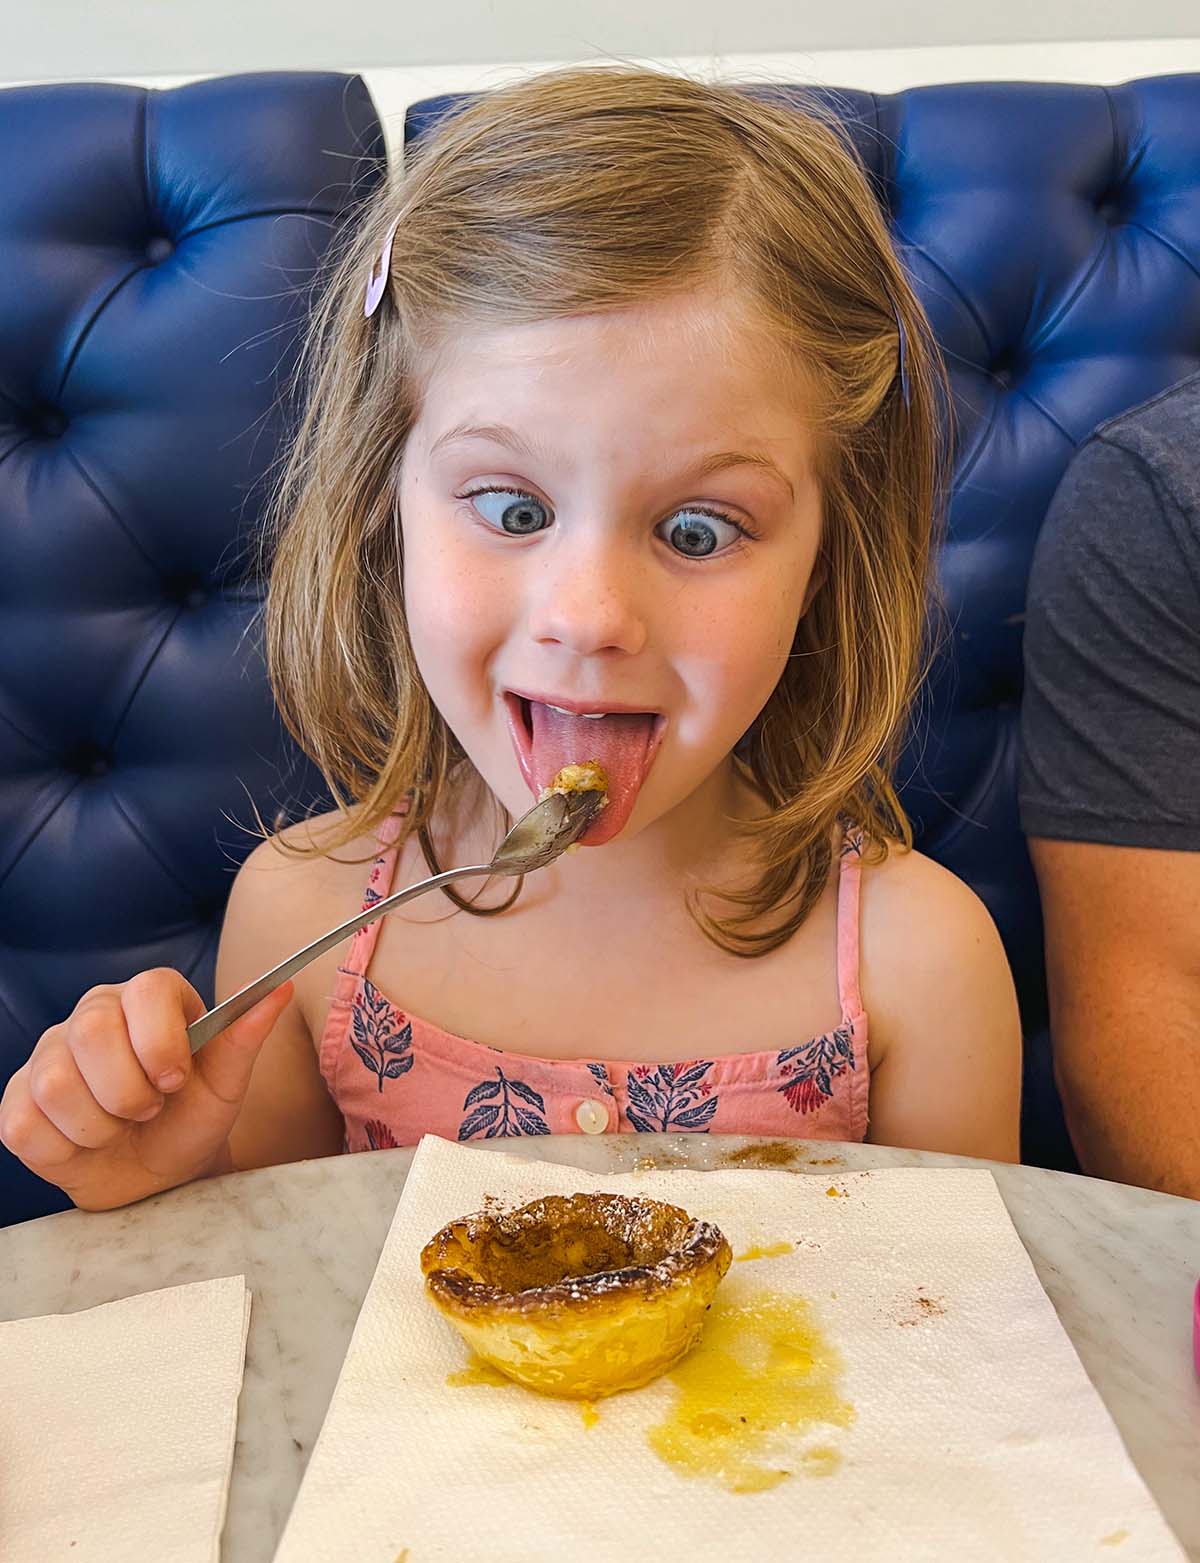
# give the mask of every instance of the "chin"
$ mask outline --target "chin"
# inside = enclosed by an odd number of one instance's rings
[[[631,814],[615,832],[608,835],[605,831],[605,811],[580,839],[579,845],[583,847],[595,847],[630,844],[660,824],[692,794],[688,793],[673,803],[659,801],[660,789],[656,787],[647,796],[647,789],[639,796]]]

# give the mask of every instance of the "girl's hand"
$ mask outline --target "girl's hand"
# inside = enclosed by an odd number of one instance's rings
[[[78,1207],[93,1210],[114,1208],[197,1178],[234,1169],[227,1141],[244,1099],[262,1045],[291,997],[292,983],[284,983],[192,1056],[185,1028],[207,1009],[197,992],[177,970],[162,968],[142,972],[124,984],[95,987],[83,996],[68,1019],[44,1032],[27,1063],[12,1077],[0,1103],[0,1141],[36,1174],[63,1189]]]

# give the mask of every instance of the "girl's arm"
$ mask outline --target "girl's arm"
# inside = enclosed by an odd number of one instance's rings
[[[229,1139],[232,1167],[240,1170],[335,1154],[342,1150],[343,1122],[320,1076],[315,1046],[297,996],[306,973],[299,974],[294,994],[269,1034],[256,1063],[246,1097]],[[305,890],[307,864],[284,858],[269,841],[256,848],[239,871],[230,896],[217,957],[215,994],[219,1002],[257,977],[322,931],[334,918],[314,919]]]
[[[869,1019],[871,1068],[869,1141],[1004,1161],[1019,1161],[1019,1118],[1021,1079],[1021,1032],[1015,990],[1003,947],[986,907],[962,881],[919,853],[896,854],[881,865],[863,868],[861,986]]]

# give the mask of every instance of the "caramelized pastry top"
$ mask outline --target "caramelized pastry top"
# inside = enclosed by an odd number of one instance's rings
[[[424,1247],[420,1261],[432,1296],[448,1312],[477,1319],[482,1314],[550,1315],[567,1310],[606,1308],[638,1300],[643,1302],[688,1283],[711,1266],[722,1277],[732,1260],[728,1242],[713,1224],[694,1220],[681,1208],[647,1198],[605,1194],[550,1195],[510,1211],[482,1212],[448,1224]]]

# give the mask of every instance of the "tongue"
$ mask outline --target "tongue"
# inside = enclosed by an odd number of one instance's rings
[[[643,780],[654,719],[651,714],[614,714],[595,719],[560,712],[530,701],[532,728],[532,772],[537,792],[547,788],[565,765],[595,761],[603,767],[609,779],[608,805],[581,839],[588,845],[598,845],[615,837],[624,827],[634,807]]]

